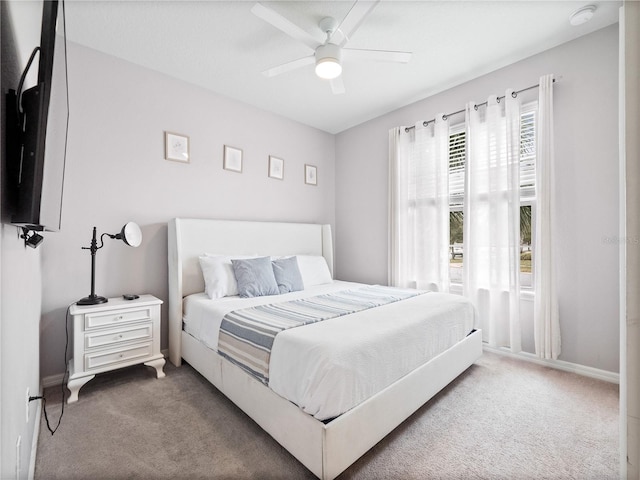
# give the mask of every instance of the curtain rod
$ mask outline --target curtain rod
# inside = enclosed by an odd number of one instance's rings
[[[539,84],[538,84],[516,91],[512,92],[512,97],[516,98],[518,94],[539,87]],[[442,119],[445,120],[452,116],[465,112],[466,108],[447,114],[443,114]],[[489,103],[487,101],[473,106],[476,111],[480,106],[485,106]],[[423,121],[423,127],[427,126],[431,123],[435,123],[435,118],[428,121]],[[415,128],[415,126],[405,127],[405,132],[409,132],[410,130]],[[497,96],[497,101],[499,104],[501,100],[505,98],[505,96]],[[557,79],[553,78],[553,83],[555,83]]]

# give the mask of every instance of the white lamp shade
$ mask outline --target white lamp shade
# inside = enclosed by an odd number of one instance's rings
[[[124,242],[128,245],[132,247],[137,247],[141,244],[142,240],[142,235],[140,227],[136,223],[132,222],[128,222],[128,223],[124,225],[121,231],[121,236]]]

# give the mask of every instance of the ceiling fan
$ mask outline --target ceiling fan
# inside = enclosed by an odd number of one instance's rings
[[[320,20],[319,27],[326,36],[325,42],[321,43],[313,36],[273,10],[259,3],[255,4],[251,10],[253,14],[277,28],[294,39],[300,41],[314,51],[314,54],[285,63],[268,69],[261,73],[269,77],[279,75],[315,63],[315,72],[320,78],[329,79],[333,94],[340,94],[345,92],[344,84],[341,77],[342,69],[342,60],[368,60],[401,63],[406,63],[410,61],[412,53],[399,51],[356,49],[343,48],[380,0],[372,1],[363,1],[357,0],[340,24],[333,18],[327,17]]]

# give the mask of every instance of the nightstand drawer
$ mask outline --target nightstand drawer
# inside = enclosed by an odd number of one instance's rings
[[[105,351],[98,352],[84,355],[85,370],[89,370],[107,367],[115,364],[127,362],[135,360],[139,360],[152,355],[152,347],[151,343],[144,343],[121,348],[117,350]]]
[[[108,312],[85,314],[85,328],[86,330],[125,323],[151,319],[151,307],[142,307],[142,308],[122,310],[115,312]]]
[[[138,341],[151,341],[153,337],[153,327],[151,322],[130,328],[89,333],[85,335],[85,349],[113,345],[125,342]]]

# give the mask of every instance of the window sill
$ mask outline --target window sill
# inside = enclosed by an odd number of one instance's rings
[[[533,301],[535,297],[535,293],[533,289],[529,288],[521,288],[520,293],[520,299],[522,300]],[[463,293],[463,284],[453,283],[450,286],[450,293],[462,295]]]

